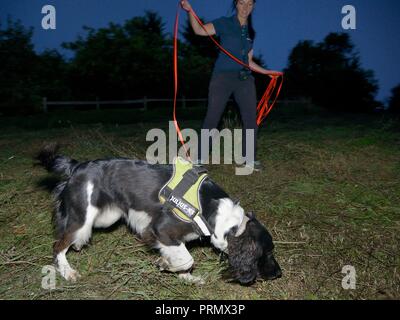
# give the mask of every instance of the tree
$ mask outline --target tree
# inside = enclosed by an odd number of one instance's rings
[[[33,29],[24,27],[20,21],[14,21],[8,17],[5,29],[3,29],[0,23],[0,59],[1,63],[0,72],[0,112],[7,114],[22,112],[26,112],[32,109],[32,105],[37,105],[40,101],[39,89],[37,85],[35,70],[37,68],[38,60],[33,48],[32,40]]]
[[[172,93],[171,63],[172,59],[170,45],[164,34],[164,24],[158,14],[149,11],[142,17],[135,17],[127,21],[122,25],[110,23],[108,27],[96,30],[91,28],[85,27],[87,34],[85,38],[80,37],[77,41],[63,44],[64,47],[75,52],[75,58],[71,61],[70,74],[70,83],[74,97],[93,99],[98,96],[104,99],[126,99],[147,96],[164,96]]]
[[[214,60],[218,57],[219,51],[215,44],[210,40],[208,36],[200,36],[195,34],[191,25],[189,19],[188,19],[183,31],[182,34],[186,44],[197,51],[202,57],[207,58]],[[218,37],[215,38],[219,41]]]
[[[285,87],[285,95],[291,97],[311,97],[315,104],[334,110],[355,111],[367,111],[375,109],[378,104],[374,98],[377,92],[378,87],[372,71],[362,69],[359,56],[347,33],[331,33],[320,43],[315,44],[313,41],[301,41],[292,51],[289,57],[288,67],[285,71],[287,81]]]
[[[392,95],[389,101],[389,111],[391,112],[400,113],[400,84],[399,84],[391,90]]]
[[[47,50],[40,54],[35,53],[32,42],[33,28],[25,28],[20,21],[14,21],[8,17],[6,29],[0,28],[0,59],[1,63],[0,72],[0,112],[4,114],[32,113],[40,109],[42,97],[48,97],[52,99],[68,99],[70,96],[66,81],[66,78],[68,66],[63,57],[55,50]]]
[[[53,49],[54,50],[46,50],[42,53],[38,55],[38,65],[35,72],[39,89],[40,97],[46,97],[51,100],[71,100],[71,91],[68,85],[67,80],[69,65],[58,51]]]

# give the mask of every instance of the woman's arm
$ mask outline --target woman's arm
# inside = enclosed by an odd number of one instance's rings
[[[260,66],[256,63],[253,60],[253,56],[254,52],[253,49],[249,52],[248,56],[249,60],[249,65],[253,71],[271,76],[279,76],[283,74],[280,72],[279,72],[268,70]]]
[[[204,26],[206,30],[205,31],[195,18],[192,13],[192,8],[188,0],[182,0],[181,2],[182,8],[188,12],[190,23],[196,35],[204,36],[215,35],[216,33],[214,26],[212,23],[208,23],[204,25]]]

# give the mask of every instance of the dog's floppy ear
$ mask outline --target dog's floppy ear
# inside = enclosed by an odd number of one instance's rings
[[[243,285],[251,285],[256,279],[258,272],[257,260],[261,253],[257,251],[260,249],[250,235],[246,232],[241,235],[242,236],[236,237],[229,234],[228,237],[228,260],[231,271],[234,279],[239,282]]]

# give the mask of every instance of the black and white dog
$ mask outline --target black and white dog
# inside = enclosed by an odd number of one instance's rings
[[[172,165],[151,165],[144,161],[125,159],[96,160],[82,163],[58,154],[56,145],[50,145],[42,149],[38,156],[40,163],[49,171],[64,177],[54,191],[57,202],[55,215],[56,233],[56,241],[54,245],[54,261],[58,270],[65,279],[75,281],[80,275],[70,266],[66,258],[67,251],[71,247],[78,251],[90,240],[93,228],[107,228],[122,218],[142,240],[150,246],[159,250],[161,257],[158,264],[161,270],[180,273],[184,279],[195,280],[190,274],[194,261],[184,243],[200,238],[193,225],[179,220],[172,213],[164,211],[158,197],[159,191],[171,177],[173,170]],[[242,284],[251,284],[259,277],[270,280],[281,277],[281,270],[273,255],[274,246],[271,235],[252,213],[245,214],[241,206],[230,199],[228,195],[208,177],[203,183],[200,190],[200,200],[204,216],[212,229],[211,244],[228,255],[229,266],[234,279]]]

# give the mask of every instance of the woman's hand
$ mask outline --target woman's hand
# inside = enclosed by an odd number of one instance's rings
[[[192,10],[191,4],[190,4],[188,0],[182,0],[181,3],[182,8],[186,11],[189,12]]]
[[[281,76],[283,76],[283,73],[281,72],[269,70],[265,70],[264,74],[265,74],[271,77],[271,78]]]

